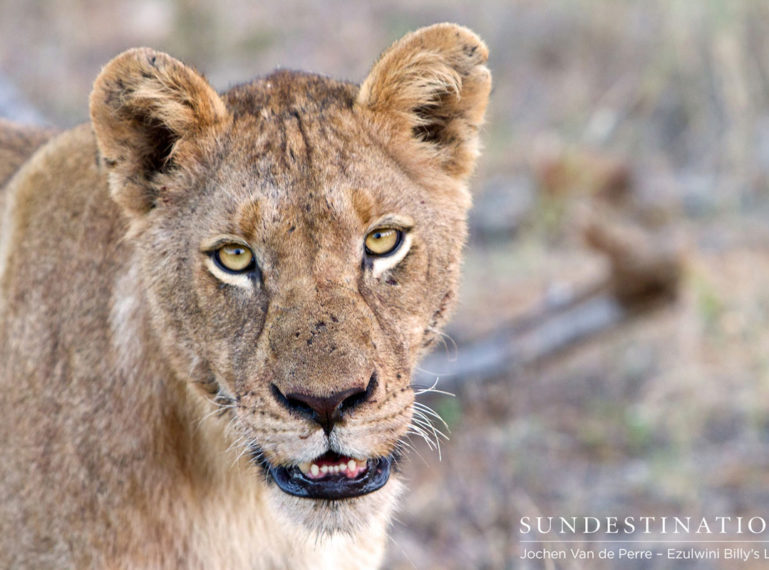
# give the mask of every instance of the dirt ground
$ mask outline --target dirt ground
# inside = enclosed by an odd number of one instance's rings
[[[18,116],[64,127],[86,120],[89,88],[101,65],[125,47],[150,44],[196,65],[220,89],[278,67],[305,69],[360,82],[379,51],[408,30],[437,21],[455,21],[475,29],[489,44],[495,84],[485,138],[485,152],[473,184],[476,196],[461,304],[448,333],[460,346],[509,325],[562,290],[580,289],[607,277],[607,257],[587,245],[582,219],[639,229],[653,252],[675,244],[680,272],[675,299],[545,357],[521,364],[511,361],[506,372],[451,379],[456,396],[423,396],[446,420],[450,434],[439,455],[420,441],[402,466],[410,488],[393,529],[386,568],[761,568],[762,560],[735,565],[720,543],[719,559],[674,561],[655,555],[667,548],[656,544],[652,560],[522,560],[523,551],[534,548],[522,533],[521,517],[726,517],[769,517],[769,86],[769,3],[746,0],[580,0],[380,1],[272,2],[177,0],[0,0],[0,108],[16,108]],[[552,549],[579,546],[596,553],[608,545],[586,541],[617,537],[577,535],[557,538]],[[652,536],[623,535],[647,540],[671,538],[658,532]],[[744,539],[731,529],[718,539]],[[768,531],[747,538],[764,540]]]

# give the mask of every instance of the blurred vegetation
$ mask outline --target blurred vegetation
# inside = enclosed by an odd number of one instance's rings
[[[511,368],[498,378],[460,378],[457,397],[425,399],[444,416],[452,435],[442,446],[442,462],[419,442],[403,468],[411,486],[395,525],[387,565],[391,568],[531,568],[519,562],[518,519],[525,515],[638,515],[737,516],[766,515],[769,500],[769,214],[769,3],[749,0],[481,0],[477,2],[385,0],[370,4],[343,0],[257,3],[240,0],[0,0],[0,72],[50,124],[65,127],[86,120],[89,88],[101,65],[126,47],[150,44],[196,65],[220,89],[279,67],[305,69],[360,82],[379,52],[407,30],[439,21],[455,21],[475,29],[489,44],[495,84],[485,137],[485,153],[473,184],[477,196],[461,303],[449,333],[459,343],[483,337],[561,291],[586,287],[606,277],[606,254],[586,246],[581,220],[586,211],[592,223],[639,229],[652,250],[679,241],[683,268],[675,301],[549,359]],[[721,561],[701,561],[700,568],[726,568]],[[667,568],[654,561],[638,568]]]

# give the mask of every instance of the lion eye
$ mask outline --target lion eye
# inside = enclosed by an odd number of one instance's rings
[[[403,232],[399,230],[391,228],[384,228],[375,230],[366,235],[365,242],[365,247],[367,255],[376,256],[386,256],[395,252],[399,247],[402,241]]]
[[[214,258],[216,262],[223,270],[234,273],[241,273],[250,270],[254,264],[254,257],[252,251],[248,248],[239,244],[227,244],[214,251]]]

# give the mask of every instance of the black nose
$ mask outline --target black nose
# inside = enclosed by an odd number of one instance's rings
[[[373,373],[365,390],[358,387],[336,392],[326,396],[319,396],[314,394],[302,392],[294,392],[284,395],[276,385],[272,384],[272,391],[277,401],[290,411],[296,413],[321,425],[326,433],[330,433],[334,426],[342,417],[370,399],[377,385],[376,373]]]

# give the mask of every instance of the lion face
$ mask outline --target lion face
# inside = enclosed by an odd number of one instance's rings
[[[127,212],[156,336],[179,378],[185,379],[229,427],[234,451],[254,465],[254,481],[264,481],[270,501],[297,521],[320,532],[350,531],[373,516],[386,516],[399,489],[393,469],[403,439],[411,431],[414,391],[409,380],[419,354],[432,342],[454,299],[469,199],[463,182],[473,163],[476,132],[490,87],[483,46],[470,32],[440,47],[435,58],[403,64],[404,57],[425,52],[424,41],[406,37],[381,58],[362,88],[310,75],[280,72],[217,96],[199,75],[169,57],[146,50],[133,50],[111,62],[97,81],[91,103],[94,126],[114,196]],[[414,76],[414,64],[425,67]]]

